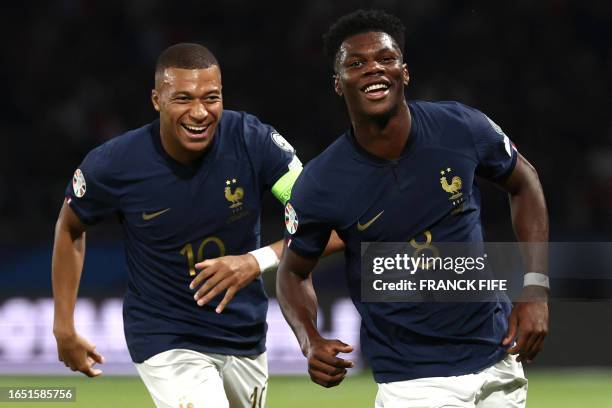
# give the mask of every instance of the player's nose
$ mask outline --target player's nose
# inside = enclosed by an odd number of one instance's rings
[[[384,70],[384,65],[382,64],[377,60],[373,60],[368,62],[367,62],[365,67],[364,74],[365,75],[375,75],[379,74],[384,73],[385,69]]]
[[[189,115],[195,120],[199,121],[203,121],[208,116],[208,112],[204,103],[198,102],[190,109]]]

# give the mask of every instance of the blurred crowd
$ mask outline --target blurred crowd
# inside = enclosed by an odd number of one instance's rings
[[[399,16],[407,27],[405,57],[412,79],[407,91],[408,99],[457,100],[481,109],[498,123],[539,171],[550,209],[553,240],[585,239],[610,240],[612,220],[612,2],[555,0],[479,1],[418,0],[263,2],[232,0],[222,2],[142,0],[129,1],[55,0],[1,6],[0,25],[3,36],[2,63],[4,98],[0,100],[0,131],[3,137],[0,152],[0,244],[17,244],[50,241],[65,187],[87,151],[112,137],[156,118],[150,99],[156,56],[168,45],[184,41],[205,43],[217,56],[222,68],[226,109],[245,110],[276,127],[295,147],[305,163],[332,142],[349,124],[342,101],[332,92],[332,67],[322,54],[321,36],[337,17],[358,8],[381,8]],[[504,195],[487,196],[483,216],[494,240],[511,237]],[[273,204],[266,213],[265,230],[273,237],[280,236],[281,206]]]

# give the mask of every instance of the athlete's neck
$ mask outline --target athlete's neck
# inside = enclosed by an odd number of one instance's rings
[[[409,138],[411,127],[411,115],[406,101],[403,101],[393,113],[387,117],[377,118],[372,118],[371,116],[353,117],[351,119],[352,124],[356,141],[360,146],[371,154],[378,157],[389,160],[397,160],[400,156]]]
[[[160,129],[160,138],[162,146],[164,150],[171,158],[180,163],[187,166],[191,165],[203,156],[206,150],[204,151],[190,151],[183,148],[171,137],[164,137],[163,130]]]

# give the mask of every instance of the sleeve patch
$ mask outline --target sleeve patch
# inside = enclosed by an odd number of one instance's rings
[[[299,224],[297,215],[294,209],[290,203],[287,203],[285,207],[285,223],[287,230],[290,234],[294,234],[297,230]]]
[[[86,183],[85,178],[81,170],[77,169],[74,173],[73,177],[72,182],[73,191],[76,197],[81,198],[85,195],[86,191]]]
[[[282,136],[278,133],[278,132],[274,131],[271,133],[271,137],[273,141],[277,146],[283,150],[294,154],[295,150],[291,144]]]
[[[508,156],[512,157],[512,149],[510,139],[504,133],[504,143],[505,149],[508,155]]]
[[[489,123],[494,130],[499,134],[503,136],[507,139],[507,137],[499,125],[498,125],[487,116],[485,115],[486,118]]]

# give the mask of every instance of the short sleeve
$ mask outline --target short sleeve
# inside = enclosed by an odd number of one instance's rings
[[[295,153],[295,149],[271,126],[262,123],[255,117],[251,115],[245,114],[244,121],[244,135],[246,144],[253,163],[258,173],[260,181],[264,188],[269,189],[284,175],[291,169],[301,169],[302,165]]]
[[[498,181],[503,179],[510,175],[516,164],[518,153],[516,148],[509,138],[497,124],[481,112],[477,111],[473,118],[472,129],[472,133],[478,157],[478,165],[476,171],[477,175],[492,181]]]
[[[325,215],[330,213],[325,207],[327,200],[318,193],[316,182],[307,174],[303,172],[295,183],[291,197],[285,207],[285,221],[286,229],[285,234],[289,248],[299,255],[306,258],[317,258],[321,256],[329,240],[333,227]]]
[[[106,145],[102,145],[92,151],[88,154],[75,172],[71,181],[66,188],[66,198],[67,202],[83,223],[91,225],[96,223],[117,210],[116,190],[112,185],[110,174],[112,169],[110,161],[110,148]]]

